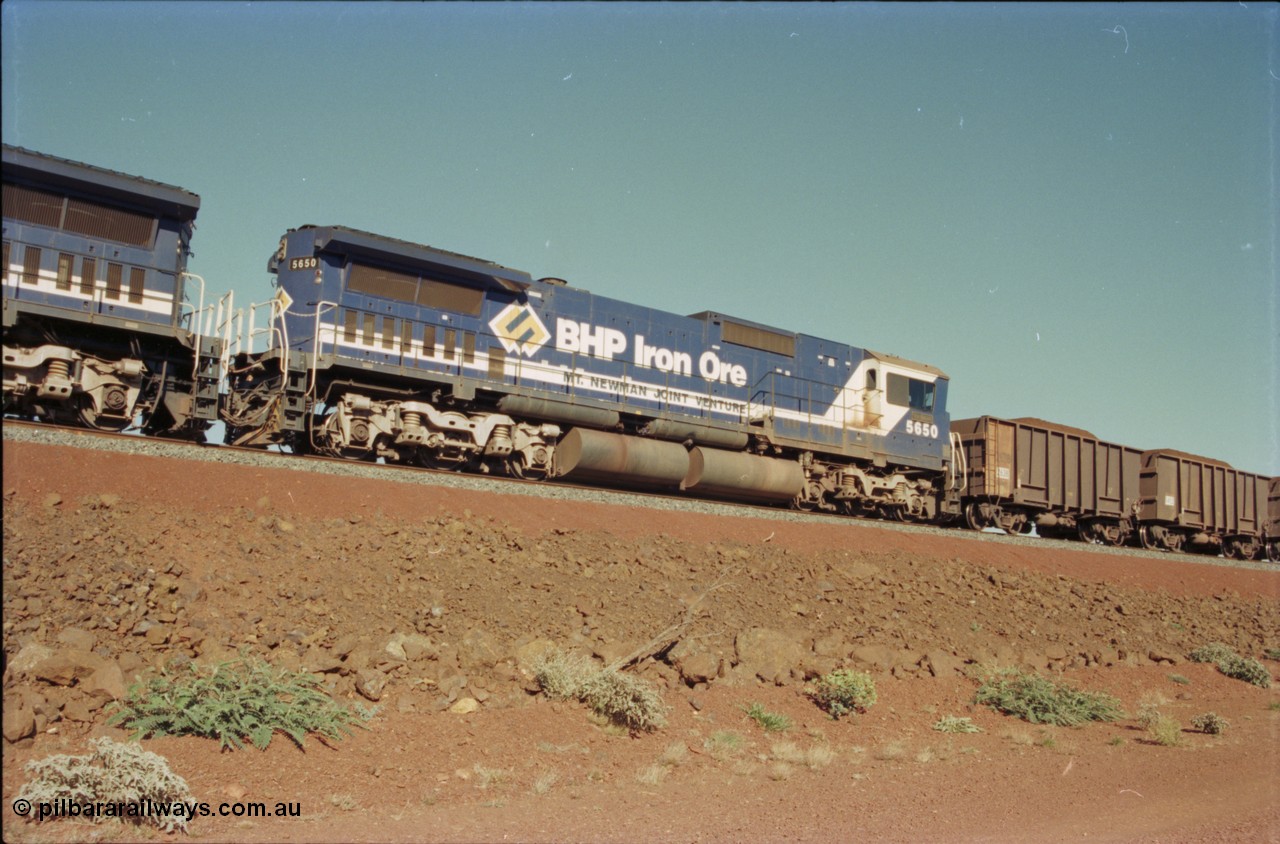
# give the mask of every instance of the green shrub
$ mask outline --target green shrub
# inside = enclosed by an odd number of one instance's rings
[[[186,670],[173,677],[166,671],[144,683],[131,686],[124,702],[118,702],[108,722],[135,730],[134,737],[194,735],[219,739],[223,748],[243,749],[245,738],[259,749],[266,749],[277,730],[284,733],[302,748],[306,734],[315,733],[326,739],[338,740],[369,719],[338,704],[320,689],[320,679],[312,674],[279,670],[258,659],[244,657],[206,670],[189,663]]]
[[[1080,691],[1064,683],[1057,683],[1047,678],[1031,673],[1024,674],[1015,670],[1006,670],[990,678],[980,686],[974,698],[976,703],[990,706],[1000,712],[1018,717],[1031,723],[1041,723],[1062,726],[1074,726],[1093,721],[1117,721],[1123,714],[1118,699],[1106,694]]]
[[[1191,723],[1193,728],[1206,734],[1217,735],[1224,733],[1229,726],[1227,719],[1221,717],[1212,712],[1207,712],[1192,718]]]
[[[789,730],[792,725],[792,719],[782,714],[767,711],[761,703],[756,702],[742,708],[747,715],[764,729],[770,732],[779,732]]]
[[[1231,648],[1221,643],[1210,643],[1190,652],[1188,658],[1194,662],[1215,664],[1238,656]]]
[[[878,700],[874,682],[870,674],[842,669],[838,669],[816,679],[813,683],[806,686],[805,692],[821,708],[825,710],[835,719],[852,712],[864,712]]]
[[[976,733],[981,731],[968,717],[945,716],[934,724],[932,728],[937,731],[951,734]]]
[[[80,805],[101,804],[115,813],[80,816],[99,822],[107,816],[136,824],[151,823],[164,832],[185,831],[193,812],[194,800],[185,780],[173,773],[165,759],[157,754],[145,751],[137,744],[116,742],[107,736],[88,741],[94,750],[87,756],[58,755],[28,762],[24,767],[30,777],[17,796],[35,805],[63,801]],[[161,815],[151,809],[152,804],[165,804],[170,807],[170,813]]]
[[[1191,652],[1188,656],[1191,661],[1213,663],[1221,673],[1234,679],[1238,679],[1263,688],[1269,688],[1271,684],[1271,677],[1267,669],[1259,660],[1241,656],[1225,645],[1218,643],[1212,643]]]

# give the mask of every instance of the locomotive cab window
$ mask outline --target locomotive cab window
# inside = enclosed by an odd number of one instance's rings
[[[895,373],[889,373],[887,377],[887,400],[892,405],[902,407],[908,407],[915,410],[932,413],[934,406],[935,384]]]

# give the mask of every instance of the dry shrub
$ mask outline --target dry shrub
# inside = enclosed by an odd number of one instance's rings
[[[107,736],[90,740],[92,754],[84,756],[58,755],[28,762],[24,768],[31,777],[17,795],[35,804],[67,801],[63,805],[107,804],[124,810],[120,815],[106,815],[137,824],[151,823],[164,832],[185,831],[193,811],[194,800],[185,781],[173,772],[163,757],[144,750],[137,744],[116,742]],[[154,804],[164,804],[170,809],[170,814],[156,816]],[[93,814],[81,816],[99,823],[105,815]]]
[[[641,678],[611,670],[597,670],[589,660],[579,655],[565,653],[557,649],[543,656],[534,666],[535,677],[543,691],[554,699],[577,699],[591,707],[593,711],[613,724],[631,731],[651,731],[665,726],[667,708],[656,687]]]

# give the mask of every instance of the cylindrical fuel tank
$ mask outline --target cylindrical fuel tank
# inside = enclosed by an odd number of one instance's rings
[[[644,487],[677,487],[689,472],[690,463],[688,452],[678,444],[578,428],[573,428],[559,443],[555,452],[554,477],[572,476],[575,480],[607,482],[611,484]]]
[[[507,395],[498,402],[498,409],[503,413],[523,420],[535,422],[558,422],[608,428],[616,426],[619,421],[619,414],[615,411],[583,406],[555,400],[512,395]]]
[[[694,448],[689,452],[689,470],[681,485],[682,489],[705,495],[754,501],[788,501],[801,493],[806,481],[799,462],[710,449]]]
[[[641,433],[661,439],[682,442],[690,440],[697,444],[727,449],[744,449],[748,442],[748,436],[745,432],[721,429],[700,423],[671,420],[652,420],[645,425]]]

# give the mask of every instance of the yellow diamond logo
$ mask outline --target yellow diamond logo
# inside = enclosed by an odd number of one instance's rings
[[[293,303],[293,299],[286,291],[283,287],[278,287],[275,298],[277,312],[281,314],[285,313]]]
[[[526,305],[518,305],[513,303],[505,308],[490,321],[489,325],[508,353],[532,356],[550,339],[550,333],[535,312]]]

